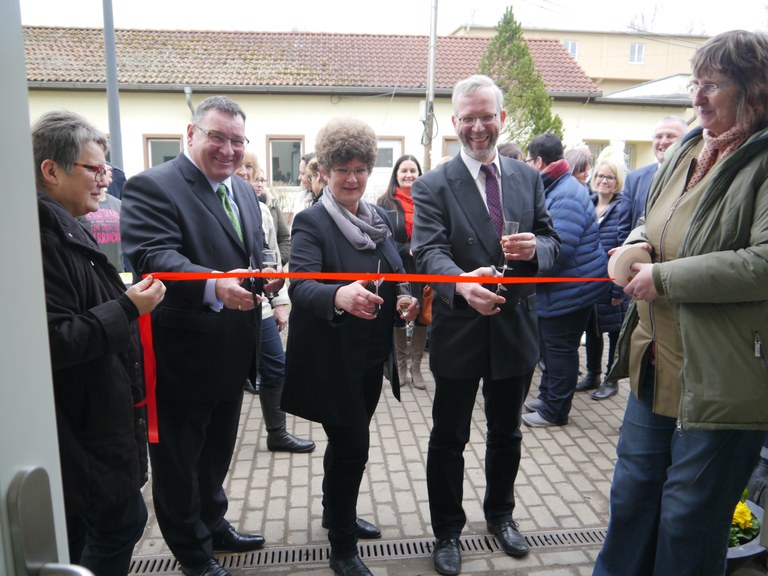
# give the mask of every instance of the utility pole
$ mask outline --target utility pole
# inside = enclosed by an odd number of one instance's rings
[[[429,48],[428,76],[427,83],[427,96],[423,119],[424,129],[422,137],[422,144],[424,147],[424,156],[421,169],[425,172],[431,169],[431,163],[432,143],[434,136],[434,78],[435,64],[437,12],[438,0],[432,0]]]
[[[110,163],[123,170],[122,141],[120,119],[118,81],[116,63],[115,33],[111,0],[103,0],[104,39],[108,110],[110,141]]]

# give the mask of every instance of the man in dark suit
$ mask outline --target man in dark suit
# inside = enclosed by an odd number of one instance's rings
[[[433,557],[436,570],[442,574],[459,574],[461,567],[459,536],[467,520],[462,506],[463,450],[469,438],[470,422],[479,382],[482,378],[487,423],[485,516],[490,533],[494,534],[507,554],[518,557],[528,553],[528,547],[512,517],[514,506],[514,485],[521,454],[521,410],[539,354],[534,284],[506,285],[506,290],[498,290],[492,278],[498,274],[495,267],[508,260],[512,275],[534,276],[539,267],[549,268],[556,257],[560,243],[546,210],[539,173],[525,164],[497,155],[496,144],[505,116],[502,91],[487,76],[473,76],[458,83],[453,92],[453,123],[462,146],[461,154],[418,179],[412,189],[415,204],[412,246],[419,274],[489,276],[488,287],[478,283],[436,283],[430,344],[430,366],[436,381],[432,429],[427,456],[427,481],[432,527],[437,540]],[[501,239],[501,220],[519,222],[519,233]]]
[[[238,533],[224,517],[228,502],[223,486],[235,444],[245,379],[255,377],[259,354],[262,281],[221,278],[216,280],[168,282],[166,301],[152,316],[153,338],[157,362],[157,399],[159,443],[150,444],[154,507],[163,536],[185,575],[224,576],[229,573],[213,559],[213,550],[249,551],[265,544],[262,536]],[[176,158],[129,179],[123,193],[121,226],[124,248],[136,273],[239,271],[260,268],[264,238],[258,201],[250,186],[233,174],[242,158],[247,141],[244,135],[246,117],[239,105],[225,97],[215,96],[200,103],[187,130],[187,149]]]
[[[621,201],[619,220],[619,239],[622,243],[636,225],[639,218],[644,215],[647,194],[656,171],[663,161],[666,150],[687,132],[688,126],[684,119],[677,116],[668,116],[661,119],[657,124],[654,131],[652,147],[657,161],[649,165],[636,169],[627,175]]]

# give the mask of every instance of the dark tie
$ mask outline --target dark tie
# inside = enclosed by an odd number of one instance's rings
[[[491,221],[499,237],[502,235],[503,223],[504,218],[501,206],[499,186],[496,176],[496,166],[493,163],[480,165],[485,174],[486,180],[486,197],[487,205]]]
[[[228,197],[226,185],[220,184],[217,190],[217,194],[228,217],[241,243],[243,242],[243,235],[239,219]]]

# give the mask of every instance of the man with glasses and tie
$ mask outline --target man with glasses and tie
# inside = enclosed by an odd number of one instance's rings
[[[278,291],[280,281],[264,286],[260,280],[223,278],[197,281],[169,282],[165,303],[152,316],[153,338],[157,362],[157,400],[159,443],[150,444],[154,507],[163,536],[185,575],[223,576],[229,573],[212,558],[215,550],[242,552],[260,548],[265,542],[263,536],[239,533],[225,518],[227,499],[223,486],[235,445],[245,378],[255,381],[260,347],[260,305],[263,289]],[[261,254],[265,244],[258,201],[250,185],[233,175],[242,158],[248,141],[245,135],[245,114],[238,104],[221,95],[205,99],[197,108],[187,129],[187,148],[173,160],[149,169],[127,181],[123,194],[121,230],[124,249],[136,273],[244,271],[261,268]]]
[[[487,424],[486,449],[486,491],[483,506],[488,528],[509,556],[524,556],[529,550],[513,519],[514,485],[521,455],[521,410],[539,356],[534,284],[509,284],[498,290],[495,280],[507,260],[505,275],[535,276],[540,266],[549,267],[558,254],[559,241],[545,208],[541,179],[536,170],[498,154],[495,146],[506,117],[501,90],[486,76],[477,75],[458,82],[453,91],[453,123],[462,147],[459,155],[417,179],[412,190],[415,203],[412,246],[419,274],[488,276],[488,283],[435,283],[430,348],[430,367],[436,380],[432,428],[427,455],[427,481],[432,527],[437,540],[433,556],[435,568],[442,575],[460,574],[461,566],[459,538],[467,519],[462,506],[464,473],[463,450],[469,438],[471,416],[481,378]],[[504,221],[519,223],[518,234],[504,235]]]

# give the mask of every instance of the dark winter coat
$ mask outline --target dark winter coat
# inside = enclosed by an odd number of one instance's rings
[[[545,180],[544,194],[547,208],[561,242],[560,250],[553,266],[539,269],[539,275],[549,277],[597,278],[607,276],[607,259],[600,245],[598,228],[594,207],[582,185],[568,172],[550,182]],[[538,315],[546,319],[570,313],[591,306],[605,297],[609,289],[608,282],[564,282],[540,284],[536,290]]]
[[[38,194],[38,202],[51,362],[65,505],[68,514],[100,510],[135,493],[147,481],[146,425],[144,408],[137,408],[144,394],[137,323],[138,311],[125,293],[125,288],[117,272],[79,222],[48,196]]]
[[[628,297],[623,293],[623,288],[612,283],[611,288],[597,303],[598,327],[600,333],[619,332],[628,304]],[[622,244],[620,224],[622,201],[622,193],[614,195],[609,207],[598,222],[600,243],[608,257],[608,251]],[[614,298],[622,298],[622,304],[618,306],[613,306],[610,301]],[[593,205],[597,206],[598,194],[593,194],[591,198]]]

